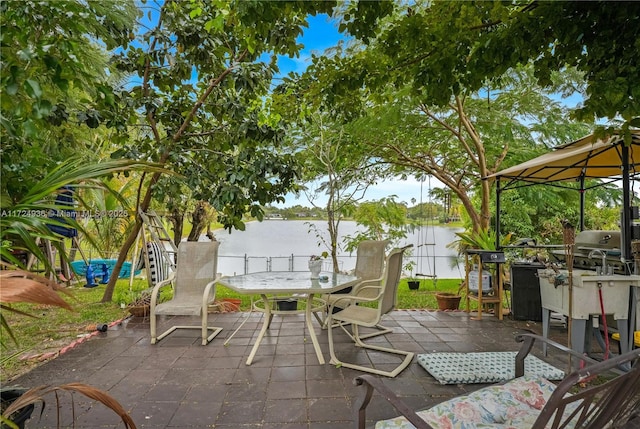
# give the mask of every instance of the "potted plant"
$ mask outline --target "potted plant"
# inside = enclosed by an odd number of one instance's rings
[[[410,290],[417,290],[419,289],[420,281],[417,279],[413,277],[413,271],[416,265],[416,264],[414,260],[410,259],[403,265],[403,269],[410,272],[409,273],[409,274],[407,283]]]
[[[487,229],[478,231],[469,230],[455,233],[459,238],[446,247],[452,248],[456,248],[459,256],[471,249],[484,250],[496,250],[496,233]],[[456,310],[459,304],[453,304],[453,299],[461,294],[461,291],[467,289],[464,281],[458,290],[458,294],[452,297],[443,297],[443,306],[455,306]],[[504,236],[500,242],[500,246],[506,246],[512,241],[512,232]],[[501,265],[500,272],[504,278],[506,265]],[[450,299],[449,304],[445,303],[445,299]],[[467,266],[467,271],[474,268]],[[451,309],[447,307],[446,309]]]
[[[324,252],[320,255],[312,255],[309,260],[308,265],[309,269],[311,273],[311,279],[318,279],[320,273],[322,269],[322,263],[323,263],[322,259],[327,256],[327,252]]]
[[[460,294],[460,288],[457,293],[439,292],[436,293],[436,299],[438,306],[439,310],[444,310],[442,311],[451,310],[458,310],[459,306],[462,297]]]
[[[127,309],[130,314],[136,317],[145,317],[149,316],[150,312],[151,294],[151,289],[146,289],[148,290],[143,291],[131,302],[127,305]]]

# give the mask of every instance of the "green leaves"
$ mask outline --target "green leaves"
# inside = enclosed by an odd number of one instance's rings
[[[34,116],[38,119],[42,119],[48,117],[52,110],[52,104],[47,100],[40,100],[42,101],[35,102],[32,107],[32,111]]]
[[[24,84],[24,88],[27,95],[33,98],[40,98],[42,95],[42,91],[38,82],[32,79],[26,79]]]
[[[456,232],[456,234],[459,238],[459,240],[448,245],[448,247],[457,247],[459,253],[463,252],[467,249],[496,250],[496,235],[495,231],[486,230],[482,229],[477,231],[469,230],[462,232]],[[507,234],[506,236],[501,238],[499,245],[504,246],[508,245],[511,240],[511,234]]]
[[[29,188],[28,192],[17,201],[12,200],[8,194],[0,193],[0,240],[2,244],[0,251],[2,258],[20,266],[19,262],[12,254],[11,249],[25,249],[37,256],[45,265],[48,269],[52,269],[38,244],[39,239],[49,240],[56,246],[60,246],[60,255],[66,255],[61,246],[62,242],[60,237],[51,232],[49,226],[71,227],[84,232],[84,226],[71,217],[61,220],[48,216],[55,210],[69,210],[69,206],[58,206],[54,201],[60,189],[69,185],[74,185],[75,193],[84,187],[102,187],[101,181],[94,180],[109,175],[130,170],[164,171],[151,164],[124,160],[104,162],[97,164],[89,164],[79,159],[72,159],[54,168],[42,179]]]
[[[225,18],[223,15],[218,15],[213,19],[206,22],[204,27],[205,31],[210,32],[213,30],[217,32],[217,31],[221,31],[224,28]]]
[[[0,139],[3,143],[0,164],[3,179],[0,187],[3,193],[11,193],[12,198],[20,198],[24,189],[28,189],[31,183],[43,177],[49,166],[82,152],[89,158],[97,159],[99,153],[86,147],[98,139],[87,127],[78,127],[76,119],[96,131],[106,118],[117,116],[127,122],[125,111],[116,108],[109,78],[117,77],[115,73],[104,73],[109,67],[106,48],[126,45],[137,14],[132,1],[118,0],[103,2],[72,0],[61,2],[45,2],[26,0],[18,2],[6,2],[2,4],[1,52],[3,65],[0,71],[0,81],[8,96],[0,97]]]

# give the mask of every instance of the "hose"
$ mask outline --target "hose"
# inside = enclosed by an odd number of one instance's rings
[[[602,289],[602,285],[599,281],[598,286],[598,291],[600,307],[603,321],[604,333],[605,349],[604,360],[608,359],[610,350],[608,330],[607,322],[605,313],[603,296]]]

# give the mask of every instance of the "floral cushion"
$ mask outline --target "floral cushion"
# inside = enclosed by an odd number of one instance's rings
[[[459,429],[494,428],[498,429],[525,428],[530,428],[553,392],[556,386],[544,378],[533,378],[524,376],[500,385],[491,386],[478,390],[467,395],[458,397],[439,404],[427,410],[416,413],[434,428]],[[375,429],[409,429],[415,427],[403,417],[398,417],[391,419],[377,422]]]

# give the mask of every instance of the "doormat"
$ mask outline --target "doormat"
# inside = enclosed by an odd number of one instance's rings
[[[487,352],[465,353],[443,353],[418,354],[417,359],[418,363],[442,384],[465,384],[502,382],[515,378],[515,357],[518,352]],[[565,376],[564,372],[532,355],[528,355],[525,359],[525,375],[535,377],[543,377],[549,380],[561,380]]]

